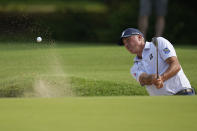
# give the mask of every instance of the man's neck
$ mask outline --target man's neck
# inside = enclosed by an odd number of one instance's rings
[[[140,59],[142,59],[142,56],[138,56],[137,54],[137,58]]]
[[[138,58],[141,59],[142,59],[142,56],[143,50],[145,46],[145,42],[143,42],[141,46],[141,50],[140,51],[137,55]]]

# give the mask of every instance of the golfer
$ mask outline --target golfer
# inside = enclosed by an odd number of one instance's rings
[[[157,56],[156,47],[153,42],[145,42],[145,40],[143,35],[138,29],[130,28],[126,28],[122,33],[120,41],[120,44],[124,44],[125,47],[130,53],[138,55],[134,58],[134,64],[130,72],[135,79],[143,86],[146,86],[147,92],[148,90],[149,95],[153,96],[158,95],[195,95],[195,91],[194,90],[191,86],[180,65],[174,48],[170,42],[166,39],[162,37],[157,37],[158,45],[158,59]],[[157,58],[158,60],[158,72],[159,76],[157,79]]]

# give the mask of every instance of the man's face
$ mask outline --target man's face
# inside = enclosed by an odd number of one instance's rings
[[[140,45],[139,47],[140,43],[140,36],[138,35],[133,35],[129,37],[127,37],[122,39],[125,47],[129,52],[133,54],[137,54],[140,50]]]

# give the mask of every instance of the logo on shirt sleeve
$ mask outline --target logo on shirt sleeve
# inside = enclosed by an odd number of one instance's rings
[[[171,51],[167,48],[164,48],[163,50],[165,54],[167,54]]]
[[[136,78],[136,73],[134,73],[133,74]]]

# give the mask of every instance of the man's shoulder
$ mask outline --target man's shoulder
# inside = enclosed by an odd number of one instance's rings
[[[170,46],[170,47],[174,45],[171,44],[171,42],[169,42],[166,38],[162,37],[157,37],[159,48],[167,47]]]
[[[161,43],[170,43],[166,38],[162,37],[157,37],[158,42]]]
[[[160,41],[165,42],[169,42],[166,38],[162,37],[157,37],[157,40]]]
[[[156,37],[160,48],[160,46],[169,45],[170,44],[171,46],[171,44],[166,38],[162,37]],[[150,42],[146,42],[145,49],[148,47],[150,48],[155,47],[153,42],[152,41]]]

